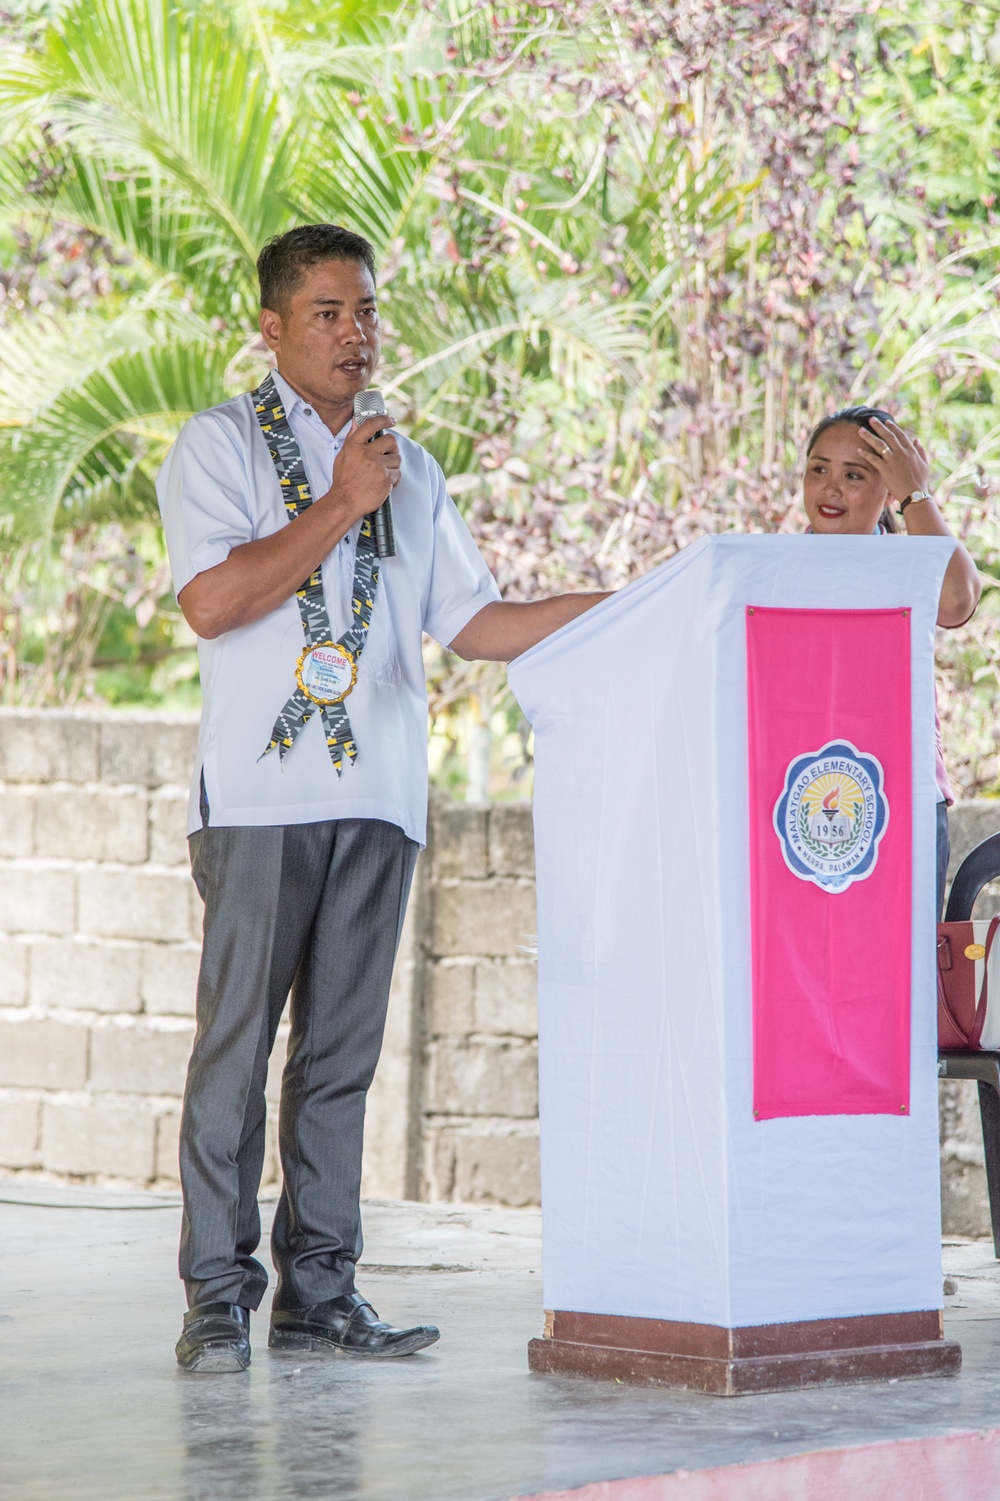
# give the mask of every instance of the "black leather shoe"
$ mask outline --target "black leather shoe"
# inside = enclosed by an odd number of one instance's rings
[[[227,1373],[244,1371],[251,1363],[251,1351],[249,1337],[250,1310],[239,1305],[222,1302],[213,1302],[192,1308],[184,1317],[182,1335],[176,1346],[176,1357],[181,1368],[192,1373]]]
[[[370,1304],[356,1292],[300,1309],[272,1311],[269,1338],[270,1349],[289,1351],[335,1351],[354,1356],[377,1358],[408,1356],[438,1340],[441,1335],[435,1325],[399,1329],[381,1321]]]

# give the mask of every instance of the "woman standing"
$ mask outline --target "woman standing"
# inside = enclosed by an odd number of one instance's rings
[[[929,458],[920,440],[904,432],[886,411],[860,406],[843,409],[820,421],[807,442],[803,497],[810,531],[817,535],[866,535],[904,531],[909,535],[954,536],[929,491]],[[956,545],[943,579],[937,620],[940,626],[953,629],[965,623],[976,610],[981,590],[975,564],[962,543]],[[936,724],[938,804],[937,891],[939,917],[942,909],[949,854],[948,807],[954,800],[943,758],[939,719]],[[895,517],[890,507],[893,500],[899,505]]]

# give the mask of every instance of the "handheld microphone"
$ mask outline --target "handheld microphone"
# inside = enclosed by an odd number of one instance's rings
[[[396,556],[396,549],[391,502],[388,496],[371,517],[373,524],[377,556],[381,559]],[[371,388],[356,394],[354,401],[354,419],[359,426],[369,418],[388,415],[382,394],[378,389]],[[392,429],[382,429],[375,432],[367,441],[372,442]]]

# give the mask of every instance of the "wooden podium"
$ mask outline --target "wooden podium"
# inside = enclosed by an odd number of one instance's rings
[[[539,935],[539,1034],[545,1331],[528,1346],[531,1370],[684,1387],[726,1395],[847,1382],[951,1374],[960,1369],[960,1347],[943,1339],[936,1058],[933,637],[940,583],[952,545],[947,539],[707,537],[511,663],[510,682],[536,733],[535,821]],[[905,879],[912,898],[904,930],[879,936],[910,968],[907,1014],[908,1094],[894,1112],[758,1115],[761,996],[752,919],[747,664],[748,610],[897,612],[909,624],[910,717],[903,737],[912,750],[912,806],[887,779],[893,838],[913,815]],[[839,689],[862,739],[877,674],[863,653]],[[808,954],[818,991],[830,958],[818,944]],[[794,701],[774,708],[793,723]],[[876,887],[852,886],[857,903]],[[880,1015],[877,992],[864,1002]]]

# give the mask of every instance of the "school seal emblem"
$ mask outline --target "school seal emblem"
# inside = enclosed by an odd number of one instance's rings
[[[889,818],[882,766],[874,756],[864,754],[848,741],[832,741],[819,750],[795,758],[787,769],[784,788],[774,810],[773,822],[788,868],[801,879],[813,882],[832,894],[846,890],[852,882],[869,877],[877,862],[878,847]]]

